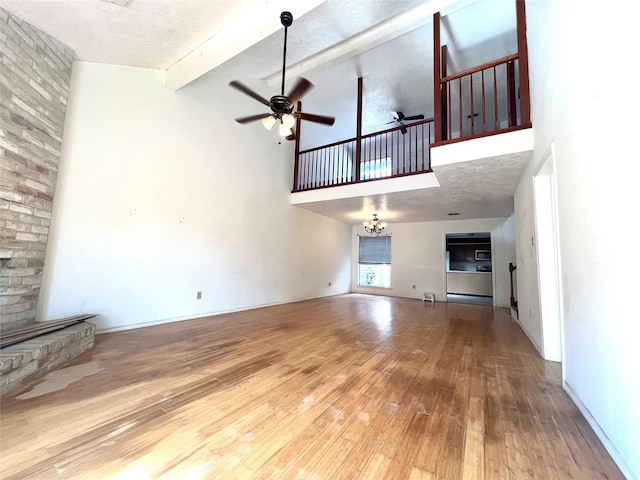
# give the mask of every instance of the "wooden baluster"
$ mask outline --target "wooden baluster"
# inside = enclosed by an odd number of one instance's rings
[[[428,162],[428,170],[431,171],[430,156],[430,148],[427,148]],[[429,143],[431,143],[432,125],[433,124],[429,123],[428,133],[429,137]]]
[[[425,170],[424,166],[425,164],[424,160],[425,150],[424,146],[425,144],[424,127],[424,124],[420,124],[420,131],[422,148],[421,151],[421,165],[420,170],[423,171]]]
[[[486,132],[486,108],[485,85],[485,70],[483,69],[481,73],[481,77],[482,93],[481,99],[482,105],[481,103],[482,111],[482,133]]]
[[[516,97],[515,74],[515,66],[513,61],[509,61],[507,64],[507,92],[508,106],[507,104],[508,112],[508,123],[509,127],[517,125]]]
[[[473,74],[469,74],[470,88],[470,129],[471,135],[475,134],[475,124],[474,107],[474,103],[473,80]]]
[[[328,177],[327,184],[331,186],[334,182],[333,180],[334,176],[334,172],[333,153],[333,149],[329,148],[327,154],[328,152]]]
[[[459,137],[463,137],[463,100],[462,81],[463,77],[462,77],[458,79],[459,85]]]
[[[314,166],[313,179],[313,183],[314,187],[318,187],[319,185],[318,180],[319,182],[319,152],[315,150],[314,155]]]
[[[497,78],[497,71],[495,65],[493,68],[493,84],[494,106],[494,121],[495,123],[494,130],[498,131],[499,127],[498,102]]]
[[[324,187],[325,183],[324,184],[325,163],[326,149],[321,149],[321,153],[319,161],[319,185]]]
[[[345,144],[342,144],[341,149],[342,167],[343,171],[342,180],[343,178],[343,183],[351,180],[349,179],[348,181],[347,157],[346,152],[346,148]]]
[[[335,185],[337,181],[337,175],[336,156],[335,147],[332,147],[330,151],[331,155],[331,170],[330,183],[331,185]]]
[[[326,187],[327,171],[327,150],[325,147],[323,150],[322,148],[322,153],[321,172],[322,170],[321,177],[321,184]]]
[[[417,172],[418,170],[418,131],[414,126],[409,133],[411,135],[413,131],[413,135],[415,136],[416,146],[415,144],[416,150],[416,169],[413,171]]]

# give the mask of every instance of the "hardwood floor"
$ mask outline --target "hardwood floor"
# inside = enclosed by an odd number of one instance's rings
[[[559,365],[543,361],[505,309],[361,295],[346,295],[97,336],[95,347],[30,392],[20,392],[2,400],[1,437],[1,474],[4,479],[276,479],[590,479],[619,479],[624,478],[580,413],[561,388]]]

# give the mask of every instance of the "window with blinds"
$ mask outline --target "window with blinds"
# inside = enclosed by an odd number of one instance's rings
[[[382,236],[359,236],[358,284],[360,286],[390,288],[391,252],[391,235],[384,235]]]

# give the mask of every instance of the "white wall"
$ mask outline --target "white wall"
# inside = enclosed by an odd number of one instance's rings
[[[446,301],[445,257],[446,233],[492,232],[494,279],[494,299],[497,306],[509,307],[509,285],[508,264],[515,261],[515,242],[513,217],[501,218],[453,221],[410,223],[389,223],[385,232],[392,235],[391,289],[386,289],[358,286],[358,235],[365,234],[362,225],[354,226],[351,235],[352,262],[351,292],[376,294],[421,299],[424,292],[434,293],[437,301]]]
[[[616,1],[608,3],[606,9],[584,8],[584,1],[527,1],[528,41],[533,101],[534,157],[518,188],[515,201],[518,244],[518,273],[526,275],[525,281],[519,277],[519,302],[537,305],[537,291],[532,281],[535,275],[526,272],[523,263],[530,247],[521,240],[530,236],[533,214],[532,175],[553,141],[555,150],[561,275],[565,387],[628,478],[640,478],[640,354],[637,346],[639,329],[634,299],[638,284],[633,262],[625,252],[634,251],[622,241],[626,234],[636,230],[640,200],[637,131],[638,102],[633,92],[634,81],[624,75],[631,59],[637,57],[637,17],[628,2]]]
[[[39,312],[40,319],[54,319],[82,313],[98,313],[97,330],[124,328],[348,292],[350,281],[350,227],[288,204],[292,180],[293,142],[277,143],[277,133],[244,127],[234,122],[235,107],[227,98],[234,93],[223,79],[195,83],[176,93],[162,86],[162,73],[154,70],[78,62],[74,66],[58,185]],[[197,301],[195,292],[202,291],[203,298]]]

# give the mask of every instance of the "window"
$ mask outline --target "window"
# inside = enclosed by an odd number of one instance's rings
[[[376,178],[383,178],[392,176],[392,170],[391,157],[379,158],[381,159],[363,161],[360,166],[361,170],[361,179],[364,180]]]
[[[391,252],[391,235],[383,235],[381,236],[359,236],[358,285],[375,287],[390,288]]]

